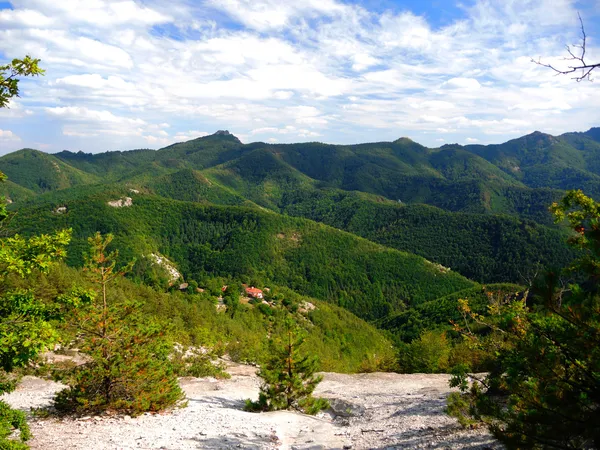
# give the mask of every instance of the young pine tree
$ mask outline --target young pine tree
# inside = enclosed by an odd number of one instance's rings
[[[89,273],[90,280],[97,285],[97,297],[86,307],[75,310],[74,323],[79,339],[78,345],[81,352],[90,360],[74,370],[67,379],[69,387],[58,394],[55,400],[55,405],[59,411],[80,413],[113,410],[136,415],[146,411],[157,411],[176,405],[183,396],[169,358],[173,346],[165,337],[164,327],[141,313],[141,304],[118,298],[108,288],[115,279],[124,275],[131,265],[119,270],[116,269],[117,252],[106,253],[113,236],[108,235],[104,238],[98,233],[90,239],[91,251],[87,258],[85,270]]]
[[[258,374],[262,379],[258,402],[246,401],[246,409],[252,411],[269,411],[285,409],[297,409],[309,414],[315,414],[321,410],[330,407],[326,399],[313,397],[312,393],[323,377],[314,375],[318,368],[317,358],[306,354],[303,347],[304,339],[304,333],[290,316],[284,320],[283,332],[270,340],[270,357],[261,367]]]

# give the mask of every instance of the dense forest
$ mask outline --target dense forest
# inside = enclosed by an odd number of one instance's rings
[[[19,307],[27,309],[34,300],[46,306],[38,312],[49,334],[34,333],[40,344],[18,358],[8,351],[5,368],[27,366],[41,348],[51,342],[76,342],[94,364],[73,368],[47,369],[70,387],[55,398],[57,411],[89,413],[114,408],[134,414],[166,408],[181,399],[176,374],[227,376],[213,358],[225,354],[235,361],[262,364],[264,379],[274,381],[281,361],[274,357],[273,346],[280,333],[294,329],[312,356],[303,373],[289,383],[307,383],[308,412],[326,407],[326,401],[309,397],[319,377],[311,378],[315,371],[362,372],[389,370],[404,372],[454,372],[458,384],[467,371],[490,371],[493,378],[500,356],[518,344],[494,348],[497,330],[507,322],[487,326],[508,308],[529,304],[532,322],[544,317],[543,309],[563,279],[559,269],[586,257],[585,246],[568,245],[581,229],[557,220],[556,206],[567,190],[582,183],[595,195],[597,132],[552,136],[536,133],[499,146],[447,146],[431,150],[409,140],[338,147],[316,143],[287,145],[244,144],[226,131],[156,151],[146,150],[93,154],[62,152],[53,156],[28,148],[0,158],[0,167],[10,178],[0,186],[9,203],[4,216],[5,247],[4,300],[24,296]],[[478,393],[453,397],[449,410],[467,425],[472,420],[465,410],[467,403],[489,415]],[[132,391],[124,396],[96,386],[99,380],[125,380]],[[158,391],[135,375],[147,370],[167,381],[168,389]],[[247,408],[267,410],[280,407],[274,384],[271,400],[248,403]],[[265,296],[259,300],[247,295],[246,286],[257,286]],[[205,349],[190,358],[176,348]],[[106,359],[118,341],[120,359]],[[120,333],[116,342],[105,324],[113,324]],[[290,347],[286,357],[308,361]],[[95,324],[96,332],[80,328],[81,323]],[[93,284],[102,283],[101,303]],[[19,343],[19,332],[7,332]],[[7,309],[8,316],[24,313]]]
[[[546,268],[562,267],[578,255],[576,250],[566,245],[568,230],[554,223],[547,209],[567,189],[578,185],[579,179],[570,184],[559,174],[562,166],[593,180],[599,170],[593,159],[600,145],[593,129],[586,133],[570,133],[557,137],[536,133],[494,147],[448,145],[432,150],[405,138],[391,142],[338,146],[315,143],[282,145],[255,143],[245,145],[226,131],[160,149],[94,154],[63,152],[51,155],[27,148],[0,158],[0,168],[11,180],[1,187],[17,214],[9,229],[28,236],[66,228],[74,229],[66,263],[81,268],[87,238],[96,232],[115,234],[114,247],[120,249],[122,259],[138,258],[138,273],[146,256],[155,253],[168,257],[186,280],[203,285],[212,277],[229,278],[257,285],[278,285],[346,308],[366,320],[388,320],[417,306],[468,289],[480,289],[478,283],[529,283],[534,274]],[[543,183],[529,175],[546,169]],[[113,207],[108,203],[129,200],[131,206]]]

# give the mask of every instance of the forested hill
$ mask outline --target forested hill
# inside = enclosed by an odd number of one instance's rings
[[[167,256],[187,280],[203,286],[218,278],[256,285],[284,286],[298,293],[334,303],[393,332],[395,339],[412,340],[424,326],[447,326],[461,293],[480,296],[483,283],[523,283],[543,267],[564,267],[575,255],[566,245],[567,230],[553,223],[547,209],[566,189],[583,187],[594,196],[599,188],[600,167],[596,158],[600,145],[597,128],[584,133],[570,133],[557,137],[536,133],[496,146],[449,145],[431,150],[404,137],[396,141],[354,145],[241,143],[235,136],[225,131],[157,150],[137,150],[96,154],[64,152],[52,155],[27,148],[0,158],[0,169],[11,180],[0,187],[18,213],[10,223],[11,231],[31,235],[68,227],[75,233],[69,251],[69,264],[80,267],[87,237],[96,232],[116,234],[114,243],[125,260],[135,257],[143,263],[152,253]],[[152,266],[137,265],[136,276],[144,278],[143,269]]]
[[[85,184],[132,181],[145,184],[161,175],[172,174],[183,169],[199,171],[266,207],[276,207],[283,191],[299,188],[332,188],[369,193],[405,203],[427,203],[450,211],[515,214],[543,222],[550,221],[544,210],[547,202],[560,196],[560,190],[581,188],[596,196],[600,177],[600,143],[597,128],[584,133],[569,133],[556,137],[537,132],[499,145],[447,145],[431,150],[404,137],[396,141],[351,145],[332,145],[313,143],[279,145],[260,143],[243,144],[233,135],[223,132],[167,147],[158,151],[140,150],[94,154],[62,152],[51,156],[28,148],[0,158],[0,169],[16,184],[30,191],[39,193]]]
[[[500,145],[482,146],[447,145],[436,149],[429,149],[405,137],[396,141],[353,145],[329,145],[317,143],[274,145],[262,143],[243,144],[229,132],[221,132],[157,150],[137,150],[96,154],[64,152],[52,155],[33,150],[22,150],[0,158],[0,170],[7,174],[10,181],[0,186],[6,196],[20,205],[39,195],[74,188],[80,197],[116,186],[126,186],[162,197],[205,204],[258,207],[322,222],[394,248],[414,253],[453,269],[478,282],[522,282],[523,274],[538,262],[546,266],[563,266],[574,254],[564,244],[564,232],[554,226],[546,208],[562,195],[563,189],[580,188],[595,196],[600,174],[597,152],[600,147],[598,128],[584,133],[568,133],[558,137],[535,133]]]
[[[233,278],[258,286],[274,284],[288,287],[300,293],[335,303],[368,320],[379,319],[413,306],[476,285],[457,273],[415,255],[382,246],[351,234],[301,218],[294,218],[254,208],[212,206],[169,200],[149,194],[131,192],[131,206],[115,207],[107,203],[127,196],[127,190],[103,192],[77,198],[77,190],[64,191],[59,203],[58,196],[40,198],[37,202],[21,209],[16,220],[19,232],[31,235],[64,228],[73,228],[74,235],[69,251],[69,263],[76,266],[81,265],[87,237],[98,231],[115,233],[115,247],[120,249],[123,260],[159,252],[174,261],[186,280],[196,280],[201,286],[211,277]],[[60,205],[67,205],[65,212],[59,212]]]

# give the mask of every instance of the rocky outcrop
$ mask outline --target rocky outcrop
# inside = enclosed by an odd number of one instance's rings
[[[112,207],[118,208],[125,207],[130,207],[133,205],[133,201],[131,197],[125,197],[117,200],[109,201],[108,200],[107,204]]]

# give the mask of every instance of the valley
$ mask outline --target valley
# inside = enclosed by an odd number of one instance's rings
[[[120,250],[122,261],[160,253],[172,260],[184,279],[203,287],[214,277],[265,286],[278,286],[343,307],[359,317],[380,324],[394,324],[395,339],[410,342],[416,331],[398,330],[398,317],[413,316],[421,304],[444,304],[440,299],[471,289],[476,292],[493,283],[527,284],[535,271],[567,265],[577,253],[566,245],[567,230],[553,223],[547,209],[567,189],[594,182],[600,169],[594,163],[600,145],[595,128],[585,133],[568,133],[557,138],[537,132],[504,144],[484,147],[448,145],[432,150],[405,138],[392,142],[338,146],[314,143],[278,145],[259,143],[243,144],[227,130],[155,151],[139,150],[94,154],[62,152],[53,155],[26,149],[0,158],[0,168],[11,180],[0,187],[11,203],[10,209],[18,212],[9,228],[26,236],[67,228],[74,229],[66,263],[80,268],[87,238],[96,231],[115,234],[114,246]],[[446,326],[457,304],[453,300],[430,326]],[[579,176],[571,181],[560,175],[565,169]]]
[[[167,365],[172,387],[187,399],[188,407],[156,415],[147,412],[139,417],[95,415],[63,419],[31,419],[35,437],[30,448],[57,448],[60,440],[72,448],[86,448],[91,437],[99,449],[123,448],[504,448],[486,430],[461,426],[448,412],[463,420],[453,407],[460,383],[446,373],[494,371],[495,354],[473,339],[494,339],[485,329],[486,321],[503,308],[529,303],[535,308],[550,295],[544,286],[558,269],[586,254],[568,243],[574,227],[555,222],[548,208],[573,188],[583,185],[593,188],[600,173],[593,157],[600,146],[596,130],[555,137],[537,133],[496,146],[446,146],[430,149],[405,138],[392,142],[338,146],[317,143],[278,145],[259,143],[244,144],[226,130],[158,150],[137,150],[94,154],[62,152],[53,155],[26,148],[0,158],[0,169],[10,180],[0,185],[8,203],[5,231],[20,246],[18,239],[53,239],[52,234],[64,230],[62,262],[29,272],[25,278],[7,277],[3,283],[12,292],[28,292],[57,317],[57,341],[74,343],[81,339],[80,310],[85,324],[93,318],[93,283],[103,285],[97,336],[103,336],[107,321],[117,327],[147,326],[163,338],[153,341],[170,347]],[[306,354],[298,361],[324,373],[316,392],[333,405],[315,418],[294,412],[268,412],[250,420],[246,398],[257,399],[257,388],[266,389],[254,367],[269,367],[275,343],[295,336]],[[50,402],[57,384],[27,377],[20,389],[4,397],[12,406],[24,409],[41,403],[50,417],[58,413],[67,390]],[[22,372],[67,382],[88,364],[70,365],[64,362],[28,366]],[[335,412],[340,403],[361,412],[351,416]],[[92,274],[109,274],[118,269],[107,285]],[[34,248],[22,257],[37,261]],[[61,298],[78,306],[64,309]],[[146,431],[135,439],[133,429]]]

